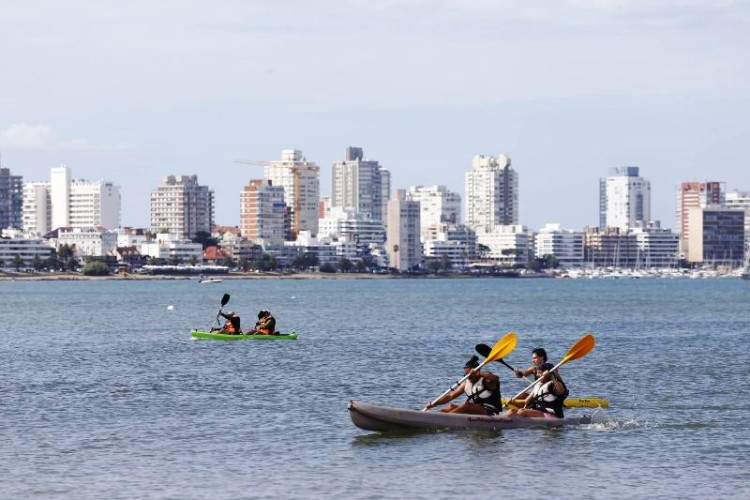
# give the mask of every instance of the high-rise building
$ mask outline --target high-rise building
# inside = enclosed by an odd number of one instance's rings
[[[59,167],[50,168],[50,190],[51,212],[52,216],[51,221],[51,229],[70,226],[69,219],[70,184],[71,180],[70,169],[63,165]]]
[[[287,221],[287,206],[284,201],[284,188],[280,186],[275,186],[268,180],[255,179],[250,181],[243,189],[240,195],[240,228],[242,236],[264,247],[271,246],[282,246],[285,239],[285,221]]]
[[[214,223],[214,193],[206,186],[198,184],[196,175],[183,175],[177,176],[169,175],[164,177],[163,184],[151,192],[151,205],[150,214],[152,231],[159,233],[166,233],[176,238],[183,239],[193,239],[198,232],[211,233]]]
[[[623,231],[647,225],[651,219],[650,201],[651,195],[650,181],[639,176],[639,167],[630,166],[626,167],[617,167],[610,169],[608,177],[600,179],[600,230],[609,227],[618,228]]]
[[[677,188],[676,199],[676,229],[681,239],[680,250],[684,255],[688,251],[687,246],[690,239],[688,219],[688,212],[691,207],[698,207],[703,208],[713,205],[724,205],[726,188],[724,182],[709,181],[711,182],[684,182]]]
[[[332,177],[331,206],[369,214],[372,220],[385,222],[387,214],[387,203],[390,198],[390,172],[380,165],[378,161],[364,159],[363,148],[355,147],[346,147],[344,160],[334,163],[332,169]]]
[[[120,226],[121,208],[120,187],[105,181],[71,180],[70,170],[64,165],[50,169],[50,182],[28,182],[23,184],[23,227],[25,231],[40,234],[44,234],[57,228],[66,227],[86,229],[96,227],[101,227],[112,230]]]
[[[265,167],[265,178],[271,181],[273,186],[284,187],[284,201],[291,210],[292,238],[296,238],[300,231],[309,231],[314,237],[318,230],[318,205],[320,196],[319,173],[319,167],[314,163],[306,161],[300,150],[282,150],[282,160],[272,161]]]
[[[389,257],[390,266],[401,271],[409,270],[421,264],[422,256],[420,237],[420,208],[418,202],[407,200],[405,190],[397,190],[396,197],[388,201],[388,212],[386,238],[386,251]]]
[[[22,183],[22,176],[11,175],[9,168],[0,168],[0,229],[11,228],[20,229],[22,226],[22,208],[23,204]]]
[[[421,237],[423,242],[429,239],[430,232],[434,233],[434,229],[442,224],[458,225],[461,221],[461,198],[459,194],[448,190],[445,186],[439,185],[430,187],[416,186],[412,186],[407,194],[407,198],[420,203]]]
[[[734,190],[727,193],[725,201],[727,207],[734,208],[740,208],[744,210],[745,214],[745,255],[746,263],[750,258],[750,192]]]
[[[745,233],[744,228],[745,215],[744,210],[737,208],[731,208],[715,205],[710,205],[704,208],[700,207],[689,207],[688,212],[688,240],[686,258],[688,262],[697,263],[703,263],[704,265],[738,267],[743,264],[744,256]]]
[[[492,230],[493,226],[518,224],[519,215],[518,206],[519,195],[518,190],[518,175],[512,167],[510,158],[502,153],[497,157],[481,155],[475,155],[472,160],[472,171],[465,173],[466,207],[466,224],[476,231],[483,230]]]
[[[69,215],[69,226],[75,228],[103,227],[107,229],[115,229],[120,226],[121,202],[120,188],[109,182],[100,181],[74,180],[70,183],[68,211]]]
[[[51,231],[51,224],[52,216],[51,207],[50,186],[50,182],[25,182],[23,185],[23,194],[22,221],[24,233],[32,234],[43,235]]]

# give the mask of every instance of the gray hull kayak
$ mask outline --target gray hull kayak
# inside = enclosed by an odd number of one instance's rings
[[[390,431],[397,430],[461,428],[502,430],[507,429],[540,427],[544,428],[573,425],[584,425],[593,423],[591,416],[567,417],[562,419],[554,418],[507,417],[501,415],[489,416],[445,413],[433,411],[423,411],[374,405],[358,401],[352,400],[348,404],[349,414],[354,424],[361,429],[375,431]]]

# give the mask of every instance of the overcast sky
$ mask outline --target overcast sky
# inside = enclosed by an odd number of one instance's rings
[[[149,194],[167,174],[193,174],[216,192],[216,223],[239,224],[239,191],[250,179],[262,177],[262,168],[234,163],[233,159],[278,160],[282,149],[298,149],[321,167],[321,195],[330,194],[331,163],[342,158],[347,145],[358,146],[392,172],[393,188],[442,184],[464,196],[464,177],[474,155],[507,153],[520,176],[520,222],[534,229],[552,221],[573,229],[598,223],[598,181],[611,167],[635,165],[652,184],[652,217],[673,228],[675,187],[684,180],[723,180],[729,189],[750,190],[747,145],[750,137],[750,2],[739,0],[442,0],[300,0],[68,2],[0,0],[0,151],[3,166],[26,181],[49,180],[49,168],[66,163],[75,178],[110,181],[121,186],[123,199],[122,225],[149,226]]]

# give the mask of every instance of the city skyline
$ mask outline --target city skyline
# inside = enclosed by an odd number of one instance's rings
[[[250,179],[262,177],[253,168],[233,163],[234,158],[277,160],[282,149],[298,149],[321,168],[321,196],[330,195],[331,164],[343,159],[346,146],[359,146],[391,173],[392,192],[416,185],[443,185],[464,196],[463,178],[475,154],[510,156],[520,177],[519,222],[535,229],[554,222],[573,229],[598,223],[598,180],[612,167],[637,166],[652,185],[652,217],[674,228],[674,193],[682,181],[725,181],[728,190],[750,188],[742,139],[750,134],[750,66],[745,52],[750,36],[750,6],[730,0],[716,5],[670,0],[658,3],[577,0],[546,5],[523,2],[365,2],[309,3],[222,2],[210,5],[163,2],[155,9],[141,1],[117,6],[44,2],[13,5],[4,11],[7,26],[0,35],[0,53],[9,69],[0,86],[0,150],[3,166],[28,181],[43,181],[50,168],[66,163],[78,178],[110,181],[122,187],[124,225],[148,226],[149,193],[164,175],[196,175],[216,192],[216,223],[239,225],[239,194]]]

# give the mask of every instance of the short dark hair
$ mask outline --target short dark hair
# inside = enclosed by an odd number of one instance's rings
[[[535,354],[540,357],[543,358],[544,362],[547,362],[548,359],[547,354],[544,348],[539,347],[532,350],[532,354]]]

